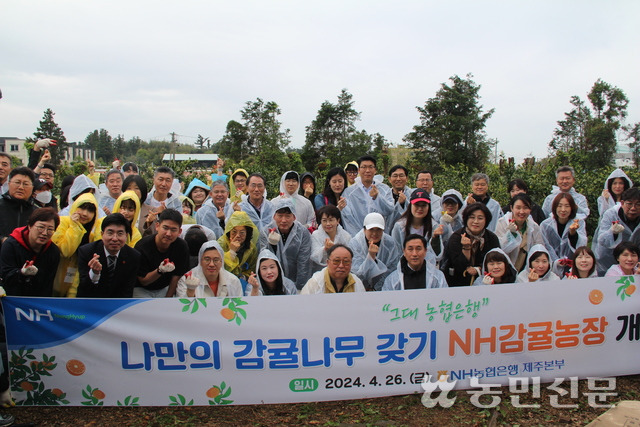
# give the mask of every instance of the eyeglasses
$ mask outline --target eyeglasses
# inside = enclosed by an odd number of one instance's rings
[[[346,267],[350,267],[352,263],[352,260],[346,259],[331,259],[333,260],[328,260],[332,265],[337,267],[338,266],[342,264],[342,265]]]
[[[404,174],[392,174],[390,177],[394,179],[402,178],[406,178],[406,175]]]
[[[212,263],[215,264],[220,264],[222,263],[222,259],[220,258],[214,258],[206,257],[202,259],[203,264],[208,265]]]
[[[417,181],[415,182],[430,182],[434,181],[430,178],[419,178],[415,180]]]
[[[633,203],[631,202],[625,201],[624,204],[627,208],[631,208],[640,209],[640,202]]]
[[[349,175],[356,175],[359,173],[356,171],[347,171],[346,174]]]
[[[265,185],[263,184],[259,184],[253,183],[249,185],[249,188],[254,188],[261,189],[265,188]]]
[[[53,178],[54,176],[54,174],[52,173],[40,173],[39,176],[43,178]]]
[[[29,188],[33,186],[33,184],[29,181],[10,181],[10,183],[16,186],[20,187]]]
[[[37,232],[41,234],[51,235],[54,234],[55,230],[54,228],[49,228],[42,226],[36,226],[34,227]]]
[[[366,169],[364,170],[371,169],[375,169],[375,166],[373,165],[363,165],[358,168],[360,169]]]

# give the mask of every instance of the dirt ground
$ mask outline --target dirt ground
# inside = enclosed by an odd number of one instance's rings
[[[201,407],[106,407],[102,408],[68,407],[17,407],[5,410],[15,416],[17,425],[31,423],[44,426],[110,426],[114,425],[131,426],[231,426],[316,425],[330,426],[353,425],[382,426],[455,426],[463,425],[478,426],[508,425],[519,426],[560,425],[585,425],[608,409],[591,407],[585,394],[589,392],[587,380],[579,381],[577,400],[567,396],[558,397],[558,403],[575,407],[557,408],[551,406],[551,399],[559,393],[548,390],[546,383],[541,385],[539,397],[530,389],[524,393],[510,393],[508,387],[502,388],[500,404],[494,408],[478,408],[471,403],[468,391],[451,392],[449,396],[457,399],[451,408],[436,407],[429,409],[422,405],[420,394],[373,399],[297,404]],[[640,375],[617,377],[615,392],[618,396],[608,397],[607,404],[625,400],[640,400]],[[559,385],[564,390],[571,390],[569,381]],[[490,403],[490,396],[484,396],[479,403]],[[516,407],[523,405],[539,405],[539,407]],[[606,383],[595,383],[600,387]]]

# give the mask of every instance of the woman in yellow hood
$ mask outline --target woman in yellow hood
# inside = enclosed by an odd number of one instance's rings
[[[133,248],[138,241],[141,240],[142,236],[137,226],[141,210],[141,204],[136,192],[129,190],[120,195],[114,204],[112,213],[120,213],[128,220],[132,227],[132,235],[127,237],[127,245]],[[104,218],[100,218],[99,221],[96,225],[95,240],[99,240],[103,237],[101,233],[102,229],[101,225]]]
[[[230,216],[225,225],[225,232],[218,240],[224,251],[224,266],[226,270],[237,276],[244,276],[245,281],[255,270],[258,252],[257,247],[259,233],[257,228],[246,213],[242,211],[236,211]]]
[[[247,194],[248,189],[247,184],[247,180],[249,176],[248,172],[244,169],[240,168],[235,170],[229,178],[229,186],[230,202],[232,203],[236,202],[239,203],[242,201],[241,197],[243,194]]]
[[[179,198],[181,205],[183,220],[183,224],[196,224],[196,220],[194,216],[195,214],[195,204],[191,198],[180,194]]]
[[[60,262],[54,283],[53,296],[60,296],[75,297],[79,280],[77,268],[77,249],[82,245],[99,239],[96,237],[98,204],[93,194],[89,193],[83,193],[73,203],[69,212],[69,216],[61,216],[59,225],[51,240],[60,248]]]

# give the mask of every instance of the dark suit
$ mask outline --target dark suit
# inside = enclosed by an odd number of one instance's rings
[[[140,255],[138,251],[125,245],[120,251],[116,263],[115,270],[111,276],[108,272],[108,264],[104,248],[103,242],[100,240],[81,246],[78,250],[78,267],[80,280],[76,297],[110,298],[131,298],[134,287],[136,283]],[[98,254],[102,269],[99,281],[94,284],[91,280],[89,274],[90,269],[88,265],[89,261],[93,258],[94,254]]]

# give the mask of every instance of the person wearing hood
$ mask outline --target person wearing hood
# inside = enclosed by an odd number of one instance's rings
[[[577,207],[570,193],[559,193],[553,201],[552,210],[552,216],[544,221],[540,226],[545,245],[549,252],[554,266],[554,271],[557,275],[562,276],[563,264],[563,259],[572,258],[576,248],[587,244],[587,236],[586,232],[585,221],[576,218],[577,211]]]
[[[487,225],[491,222],[491,213],[483,203],[476,202],[466,207],[462,214],[464,226],[453,233],[449,239],[445,253],[446,262],[443,271],[450,287],[471,285],[481,274],[482,263],[487,252],[492,249],[500,247],[499,239],[494,233],[487,229]]]
[[[627,241],[619,244],[613,251],[613,255],[616,260],[617,264],[612,265],[606,272],[605,277],[627,276],[640,274],[640,267],[638,263],[640,255],[640,248],[636,245]]]
[[[19,167],[14,169],[9,173],[8,184],[8,191],[0,196],[0,214],[3,218],[0,222],[0,243],[7,239],[15,228],[26,226],[30,216],[36,208],[33,202],[32,195],[35,176],[31,169],[24,167]]]
[[[207,227],[213,231],[217,237],[223,236],[223,231],[226,226],[226,219],[230,217],[234,211],[233,206],[230,202],[229,198],[229,190],[226,183],[218,180],[212,183],[209,197],[204,203],[201,208],[196,214],[196,223]]]
[[[527,256],[532,246],[539,244],[544,245],[545,241],[539,225],[535,222],[531,216],[531,210],[532,202],[529,196],[523,192],[513,197],[510,202],[511,210],[499,220],[495,232],[500,242],[500,247],[507,253],[517,270],[520,271],[525,267]]]
[[[304,172],[300,177],[300,194],[310,201],[311,204],[314,209],[314,215],[315,213],[315,209],[314,202],[316,195],[316,182],[315,178],[313,174],[309,172]]]
[[[616,168],[609,176],[605,182],[601,197],[600,195],[597,200],[598,210],[600,217],[610,208],[616,205],[619,205],[621,201],[621,196],[624,191],[632,187],[633,185],[632,181],[622,169]]]
[[[174,184],[175,173],[170,167],[162,166],[155,169],[153,181],[153,186],[144,203],[151,207],[150,211],[158,215],[163,209],[173,209],[181,212],[181,202],[179,198],[179,194],[172,188]]]
[[[375,180],[376,168],[376,160],[371,156],[363,156],[358,159],[360,181],[344,190],[343,196],[346,200],[346,206],[342,211],[343,224],[345,229],[353,236],[361,231],[363,222],[367,214],[375,212],[380,214],[384,217],[390,216],[394,209],[393,198],[391,194],[391,189],[383,183]]]
[[[113,212],[113,207],[117,199],[122,193],[122,185],[124,177],[120,170],[115,168],[108,171],[105,176],[105,191],[102,192],[99,202],[99,207],[107,215]]]
[[[195,213],[195,205],[193,201],[188,197],[180,194],[179,198],[181,202],[181,212],[183,216],[183,224],[196,224]]]
[[[298,191],[300,184],[300,179],[298,173],[294,171],[287,171],[282,176],[280,182],[280,195],[272,200],[273,203],[284,198],[289,198],[292,200],[294,208],[294,213],[297,221],[307,228],[312,227],[315,223],[315,212],[312,204],[307,198],[299,194]]]
[[[228,271],[237,276],[246,280],[255,271],[258,252],[257,246],[259,235],[259,231],[245,212],[237,211],[232,214],[226,224],[224,234],[217,240],[224,252],[224,268]]]
[[[603,276],[606,272],[614,263],[613,249],[622,242],[626,241],[630,241],[636,245],[640,244],[640,206],[640,189],[636,187],[632,187],[622,193],[620,206],[616,205],[606,211],[602,217],[600,223],[597,244],[592,248],[597,257],[597,269],[599,276]]]
[[[194,215],[195,217],[195,212],[199,211],[203,205],[211,189],[211,187],[200,180],[201,179],[194,178],[189,184],[184,194],[184,195],[192,200],[195,206]]]
[[[351,161],[346,164],[344,168],[344,171],[347,177],[347,184],[345,188],[354,184],[358,175],[359,169],[359,164],[355,161]]]
[[[562,275],[561,279],[578,279],[599,277],[596,270],[596,259],[594,253],[586,246],[581,246],[575,250],[574,254],[571,260],[571,266],[568,273]]]
[[[293,204],[291,198],[284,198],[276,201],[273,205],[274,212],[273,219],[275,227],[271,228],[265,228],[260,232],[259,243],[260,249],[269,249],[278,257],[285,276],[294,282],[299,290],[303,287],[311,275],[311,264],[310,260],[311,246],[311,236],[307,229],[296,220]]]
[[[136,192],[131,190],[127,190],[118,197],[113,207],[113,213],[121,213],[132,227],[132,233],[128,235],[126,244],[133,249],[142,236],[137,226],[140,214],[141,206],[140,200]],[[96,226],[96,240],[102,239],[102,221],[105,219],[100,217],[99,222]]]
[[[432,210],[432,215],[439,225],[443,225],[443,233],[441,237],[443,247],[446,248],[450,237],[454,232],[463,227],[462,211],[461,208],[463,205],[463,199],[461,193],[454,189],[450,189],[444,192],[440,200],[441,204],[441,210]]]
[[[284,276],[282,268],[278,259],[270,250],[263,249],[258,256],[257,267],[257,273],[252,273],[248,280],[250,286],[245,293],[248,296],[277,295],[297,295],[298,291],[294,282]]]
[[[352,270],[356,276],[360,278],[368,291],[377,290],[381,290],[385,279],[396,267],[401,255],[401,251],[392,237],[384,233],[385,225],[384,219],[380,213],[370,213],[364,219],[362,228],[350,241],[348,246],[353,252],[353,261]]]
[[[434,264],[443,257],[444,247],[441,237],[444,232],[444,226],[438,224],[432,217],[431,210],[430,197],[428,192],[421,188],[417,188],[411,193],[409,201],[410,206],[402,215],[393,227],[392,236],[396,243],[398,248],[403,248],[405,240],[409,235],[416,234],[423,236],[428,242],[427,250],[425,253],[429,262]]]
[[[491,232],[495,232],[498,221],[503,215],[501,208],[499,203],[489,195],[489,188],[490,180],[487,174],[481,173],[474,173],[471,178],[471,184],[472,192],[468,194],[465,204],[462,208],[464,210],[466,206],[478,202],[484,204],[491,213],[492,219],[486,228]]]
[[[67,206],[59,212],[60,217],[69,216],[71,208],[75,200],[77,200],[80,195],[88,193],[92,194],[97,203],[100,195],[98,187],[91,179],[84,175],[78,175],[73,181],[68,193]],[[106,215],[102,209],[98,209],[97,216],[102,217]]]
[[[516,195],[522,193],[529,194],[529,188],[527,184],[521,179],[517,178],[510,181],[508,185],[508,192],[510,200]],[[536,223],[540,225],[547,217],[540,206],[532,202],[531,213],[532,218]],[[510,212],[510,206],[508,203],[502,207],[503,214]]]
[[[239,279],[234,275],[223,268],[224,262],[224,253],[219,243],[215,240],[204,243],[199,252],[199,264],[190,270],[180,278],[177,284],[176,296],[180,298],[189,297],[189,298],[218,297],[239,297],[243,296],[243,289]]]
[[[493,248],[485,256],[482,266],[484,275],[479,276],[474,282],[472,286],[502,284],[508,284],[515,283],[517,278],[517,271],[506,253],[499,248]]]
[[[77,258],[77,251],[80,246],[98,240],[96,235],[99,209],[98,203],[92,193],[83,193],[72,204],[68,216],[61,216],[59,226],[51,239],[58,247],[62,255],[54,284],[54,296],[76,297],[79,280]]]
[[[246,200],[249,191],[248,186],[249,173],[245,169],[237,168],[229,178],[229,185],[228,185],[231,203],[240,203]]]
[[[248,214],[251,220],[258,228],[261,232],[266,229],[273,220],[274,210],[274,204],[266,198],[266,179],[261,174],[255,173],[249,176],[247,185],[249,192],[245,200],[239,203],[240,209]]]
[[[49,182],[43,179],[37,178],[34,182],[33,192],[32,196],[34,205],[38,208],[47,207],[52,207],[49,205],[53,197],[51,192],[52,186]]]
[[[552,192],[545,199],[543,203],[542,209],[547,218],[550,216],[552,203],[558,192],[569,192],[572,196],[578,207],[577,218],[584,219],[588,217],[590,213],[586,197],[575,190],[573,186],[575,183],[575,172],[573,168],[569,166],[561,166],[556,171],[556,180],[557,186],[552,186]]]
[[[397,269],[387,276],[382,287],[382,291],[398,290],[421,289],[444,288],[448,287],[444,274],[431,263],[425,260],[428,247],[427,241],[423,236],[416,234],[411,234],[404,239],[403,254],[399,261]]]
[[[530,249],[527,261],[527,267],[517,275],[517,283],[524,283],[546,281],[561,280],[552,270],[551,260],[548,252],[544,245],[540,244],[536,244]]]
[[[302,295],[337,293],[367,292],[362,282],[356,275],[351,273],[351,268],[354,256],[352,250],[347,246],[340,244],[336,244],[328,250],[328,256],[327,267],[315,273],[307,282],[302,289],[300,293]]]
[[[314,273],[327,266],[328,250],[336,244],[342,244],[347,245],[351,239],[351,235],[344,230],[340,224],[341,216],[340,210],[335,205],[327,205],[319,209],[316,215],[316,219],[319,226],[311,235],[311,253],[310,258],[313,264],[312,271]]]
[[[51,297],[53,293],[53,283],[59,265],[60,255],[58,247],[51,242],[51,237],[61,221],[53,208],[48,207],[35,210],[30,216],[26,226],[14,229],[10,236],[2,245],[0,252],[0,277],[7,296],[28,296]]]

